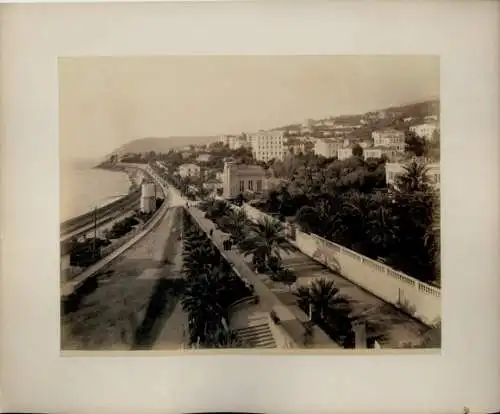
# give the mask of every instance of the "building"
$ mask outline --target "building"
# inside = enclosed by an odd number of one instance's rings
[[[363,156],[365,160],[372,158],[382,158],[383,152],[383,148],[381,147],[374,147],[370,148],[365,148],[363,151]]]
[[[424,124],[415,125],[410,127],[410,131],[411,131],[418,136],[427,140],[431,140],[433,139],[433,135],[436,130],[438,130],[438,125],[435,123],[422,123]]]
[[[338,160],[344,160],[349,158],[353,156],[353,154],[352,150],[353,150],[352,146],[347,146],[349,147],[343,147],[338,149],[337,154]]]
[[[241,148],[250,148],[251,146],[250,142],[248,140],[241,136],[230,136],[228,145],[230,149],[235,150]]]
[[[198,162],[208,162],[210,160],[211,156],[211,154],[206,154],[204,153],[199,155],[196,160]]]
[[[338,155],[338,151],[341,146],[338,140],[330,139],[317,139],[314,144],[314,154],[328,158],[336,157]]]
[[[155,211],[156,205],[156,187],[154,183],[146,181],[144,181],[141,186],[140,210],[144,213],[151,213]]]
[[[272,159],[283,160],[288,151],[285,147],[285,139],[283,131],[262,131],[251,135],[250,140],[253,157],[257,160],[266,162]]]
[[[430,116],[425,116],[425,118],[424,118],[426,122],[433,122],[431,121],[437,122],[438,120],[438,116],[436,115],[428,115]]]
[[[226,161],[224,165],[223,180],[223,197],[227,199],[231,199],[246,192],[256,193],[260,193],[267,190],[267,183],[265,171],[261,166],[255,165],[251,165],[237,164],[232,161]]]
[[[215,191],[218,189],[223,188],[223,184],[222,181],[215,179],[210,179],[208,180],[202,184],[203,188],[204,188],[211,191]]]
[[[198,165],[194,164],[182,164],[181,166],[180,164],[178,171],[180,176],[183,177],[199,177],[200,175],[201,169]]]
[[[405,149],[405,136],[404,132],[394,129],[384,129],[386,130],[375,131],[371,134],[374,142],[374,146],[388,147],[395,149],[403,153]]]
[[[386,181],[387,185],[394,186],[395,181],[397,177],[405,172],[404,168],[404,164],[400,163],[386,163],[385,167],[386,173]],[[430,182],[436,189],[440,189],[440,167],[439,163],[430,163],[426,165],[428,170],[427,174]]]
[[[399,159],[403,156],[403,153],[397,149],[389,147],[381,146],[376,147],[372,147],[363,149],[363,156],[365,160],[372,158],[380,158],[384,157],[390,161],[395,161]]]
[[[229,145],[230,135],[222,135],[218,137],[217,142],[219,142],[223,144],[224,145]]]

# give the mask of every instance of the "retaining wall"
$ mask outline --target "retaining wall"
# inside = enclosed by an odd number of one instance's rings
[[[436,323],[441,317],[441,289],[422,282],[392,268],[314,234],[308,234],[299,230],[295,230],[295,240],[290,239],[290,243],[303,253],[334,271],[383,300],[396,306],[428,325]],[[263,217],[267,217],[276,220],[267,214],[245,203],[242,207],[250,219],[255,220]]]

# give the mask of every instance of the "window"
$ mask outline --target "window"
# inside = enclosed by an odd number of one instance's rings
[[[261,192],[262,190],[262,180],[258,179],[260,180],[257,180],[256,187],[257,185],[257,192]]]
[[[245,188],[244,187],[244,180],[240,180],[240,192],[244,192]]]
[[[248,190],[253,191],[253,180],[248,180]]]

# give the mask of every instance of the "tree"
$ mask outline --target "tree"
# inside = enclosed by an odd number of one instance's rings
[[[407,131],[405,135],[405,139],[406,151],[413,153],[416,157],[424,156],[427,150],[427,144],[425,139],[416,135],[416,134],[411,131]]]
[[[246,238],[238,246],[245,256],[252,255],[263,260],[267,265],[271,257],[281,258],[281,251],[292,251],[292,247],[288,242],[285,233],[285,228],[282,222],[266,217],[265,217],[251,224]]]
[[[294,294],[297,298],[299,307],[307,314],[311,311],[312,321],[323,327],[332,339],[340,344],[344,344],[351,339],[353,333],[350,315],[352,311],[351,305],[349,301],[346,297],[339,294],[339,291],[334,282],[325,278],[319,278],[312,281],[309,286],[300,286]]]
[[[404,172],[395,179],[395,186],[399,193],[408,194],[419,192],[428,192],[430,188],[428,172],[428,168],[425,162],[417,159],[414,159],[403,166]]]
[[[234,211],[236,210],[230,210],[221,220],[221,226],[223,231],[231,233],[231,238],[234,244],[238,244],[244,240],[246,234],[246,230],[248,223],[248,219],[246,213],[242,210]]]
[[[358,144],[357,144],[353,146],[352,151],[352,155],[356,157],[362,157],[363,155],[363,148]]]

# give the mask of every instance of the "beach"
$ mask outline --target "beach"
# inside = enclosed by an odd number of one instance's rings
[[[91,210],[95,207],[101,207],[128,193],[130,187],[134,179],[125,172],[106,170],[107,169],[94,168],[95,163],[87,162],[67,162],[61,164],[60,183],[60,222],[67,220],[85,213]]]

